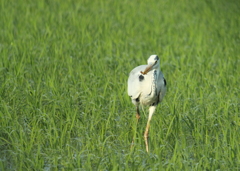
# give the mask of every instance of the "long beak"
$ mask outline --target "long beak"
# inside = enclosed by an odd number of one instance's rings
[[[153,65],[155,65],[157,61],[153,63],[147,65],[146,69],[142,72],[143,71],[139,72],[144,75],[145,75],[152,69]]]

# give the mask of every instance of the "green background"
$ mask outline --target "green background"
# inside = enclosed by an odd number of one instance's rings
[[[0,0],[0,170],[145,170],[240,170],[240,151],[239,147],[240,137],[240,104],[239,100],[240,46],[240,0],[150,0],[146,1],[130,0],[115,1],[111,0],[17,0]],[[168,91],[163,101],[158,107],[152,119],[151,124],[149,142],[150,152],[146,154],[143,136],[148,114],[148,108],[143,108],[139,124],[136,127],[135,108],[127,94],[127,80],[129,72],[138,65],[145,64],[148,57],[153,54],[157,54],[161,59],[161,68],[167,80]],[[130,148],[134,136],[134,146]]]

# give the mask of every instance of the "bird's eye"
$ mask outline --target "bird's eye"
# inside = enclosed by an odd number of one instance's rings
[[[157,61],[158,59],[159,61],[159,57],[157,56],[153,59]]]

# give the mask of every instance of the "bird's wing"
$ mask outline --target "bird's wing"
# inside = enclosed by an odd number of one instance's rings
[[[158,86],[159,98],[159,102],[161,102],[166,93],[167,88],[166,85],[166,81],[162,73],[162,72],[159,73]]]
[[[139,72],[144,71],[147,66],[148,65],[142,65],[135,68],[130,72],[128,80],[128,95],[133,99],[134,99],[138,98],[141,93],[148,94],[152,93],[151,92],[151,79],[149,75],[148,74],[144,75]]]

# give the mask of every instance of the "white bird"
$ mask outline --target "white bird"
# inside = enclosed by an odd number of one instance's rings
[[[155,110],[158,104],[162,101],[164,96],[165,96],[166,90],[166,81],[161,71],[160,70],[160,60],[158,56],[156,55],[151,55],[148,59],[148,65],[141,65],[135,68],[130,72],[128,80],[128,94],[131,98],[132,102],[136,107],[137,114],[136,115],[137,120],[140,118],[139,105],[145,105],[150,106],[149,109],[149,114],[147,124],[144,135],[145,144],[146,146],[146,150],[148,153],[148,134],[150,126],[150,121]]]

